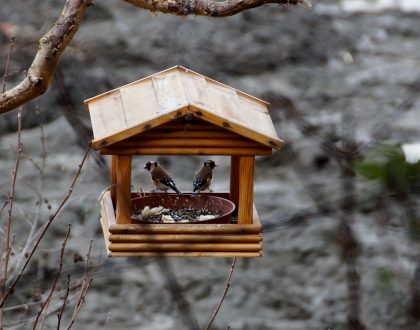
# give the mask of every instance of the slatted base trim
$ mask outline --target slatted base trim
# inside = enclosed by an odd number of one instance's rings
[[[218,257],[260,257],[262,248],[261,223],[254,207],[254,224],[123,224],[116,224],[115,211],[113,207],[109,190],[100,197],[101,209],[101,223],[108,255],[114,257],[145,256],[171,256]]]
[[[261,252],[113,252],[109,251],[108,256],[113,257],[159,257],[157,256],[164,257],[238,257],[247,258],[260,257],[262,256]]]
[[[258,243],[262,241],[262,235],[219,235],[189,234],[155,234],[151,235],[141,234],[110,234],[109,239],[110,243],[189,243],[187,244],[194,243]]]

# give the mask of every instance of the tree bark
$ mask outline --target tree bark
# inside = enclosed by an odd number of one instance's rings
[[[57,67],[61,56],[65,49],[72,39],[85,15],[87,8],[91,5],[93,0],[67,0],[60,16],[53,26],[39,41],[39,47],[34,59],[24,79],[16,86],[0,94],[0,114],[8,112],[25,103],[45,93],[48,88],[51,79]],[[190,15],[197,15],[215,17],[222,17],[234,15],[242,11],[270,3],[285,4],[301,4],[310,9],[311,4],[309,0],[226,0],[222,2],[215,0],[123,0],[132,4],[137,7],[151,11],[183,16]]]
[[[309,9],[311,8],[311,4],[309,0],[227,0],[223,1],[211,0],[142,0],[123,0],[134,5],[134,6],[154,12],[158,12],[182,16],[193,15],[216,17],[224,17],[234,15],[242,11],[270,3],[283,4],[289,4],[294,5],[301,4]]]
[[[52,76],[58,64],[60,58],[65,49],[77,31],[80,24],[85,15],[87,7],[91,4],[92,0],[67,0],[60,16],[51,29],[40,39],[38,51],[22,82],[13,88],[1,94],[0,95],[0,113],[5,113],[27,102],[44,93],[48,88]]]

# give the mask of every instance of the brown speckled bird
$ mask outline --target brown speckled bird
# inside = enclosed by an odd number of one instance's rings
[[[156,190],[161,190],[166,192],[170,189],[174,190],[177,194],[182,194],[177,188],[174,181],[171,177],[168,171],[155,161],[149,161],[145,164],[144,168],[151,174],[151,178]]]
[[[219,166],[212,160],[208,160],[206,161],[205,161],[201,168],[196,172],[193,181],[193,194],[209,189],[212,181],[213,171],[213,169],[217,166]]]

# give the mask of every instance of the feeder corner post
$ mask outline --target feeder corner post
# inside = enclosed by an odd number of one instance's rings
[[[238,204],[238,224],[253,224],[253,198],[254,182],[254,178],[255,156],[239,156],[239,168],[238,183],[239,187]]]
[[[131,168],[132,156],[118,155],[116,158],[116,224],[131,224]]]
[[[239,191],[239,163],[240,157],[238,156],[231,156],[230,178],[230,199],[236,206],[236,212],[238,211]]]
[[[111,197],[114,207],[116,206],[116,195],[117,187],[116,189],[117,181],[117,156],[115,155],[111,155],[111,159],[110,178],[110,193]]]

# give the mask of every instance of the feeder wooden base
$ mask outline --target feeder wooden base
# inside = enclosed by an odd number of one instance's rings
[[[101,223],[104,235],[108,256],[116,257],[143,256],[159,256],[230,257],[260,257],[262,246],[261,225],[255,207],[253,214],[253,224],[135,224],[116,224],[115,212],[112,202],[110,192],[106,190],[100,198],[101,210]],[[214,193],[221,197],[227,198],[230,194],[224,193]]]

